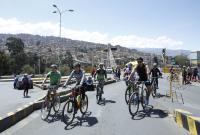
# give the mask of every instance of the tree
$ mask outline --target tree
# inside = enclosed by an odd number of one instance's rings
[[[181,55],[177,55],[177,57],[176,55],[174,59],[175,61],[176,66],[177,65],[184,66],[188,66],[189,64],[189,58],[188,60],[187,56]]]
[[[62,64],[67,65],[71,70],[73,67],[73,58],[70,52],[71,51],[66,51],[66,52],[62,60],[61,61]]]
[[[62,76],[65,76],[69,74],[70,72],[70,68],[69,67],[64,65],[65,66],[62,66],[59,68]]]
[[[8,39],[7,37],[6,46],[7,46],[10,53],[10,69],[13,73],[17,73],[17,74],[21,72],[21,69],[26,62],[26,60],[25,62],[26,54],[24,52],[24,45],[23,41],[20,38],[10,37]]]
[[[9,74],[9,56],[4,53],[5,52],[0,51],[0,77],[2,75]]]
[[[7,37],[6,45],[8,48],[9,52],[13,55],[14,55],[17,53],[25,51],[23,50],[24,48],[24,43],[23,42],[20,38],[10,37],[8,39]]]
[[[23,66],[22,69],[23,74],[24,73],[33,74],[34,73],[34,69],[29,65],[27,64]]]

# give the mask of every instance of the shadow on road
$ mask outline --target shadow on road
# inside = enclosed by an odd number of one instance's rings
[[[31,98],[31,96],[24,96],[24,98]]]
[[[104,106],[109,103],[116,103],[116,101],[111,100],[107,100],[104,98],[103,100],[99,102],[99,105]]]
[[[146,118],[144,117],[157,118],[164,118],[168,116],[169,112],[167,110],[153,109],[149,108],[149,109],[138,111],[137,115],[133,116],[132,119],[135,120],[140,120]]]
[[[51,114],[47,117],[49,118],[45,120],[46,122],[50,123],[62,120],[62,112],[60,111],[57,113]]]
[[[79,116],[75,117],[74,121],[70,124],[68,125],[66,125],[65,130],[70,130],[78,126],[87,127],[91,127],[98,123],[98,121],[96,117],[91,117],[90,114],[91,116],[91,112],[90,112],[86,113],[87,114],[80,116],[82,117]]]

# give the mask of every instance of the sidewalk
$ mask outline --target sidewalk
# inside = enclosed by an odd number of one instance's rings
[[[22,107],[24,105],[34,101],[40,98],[46,94],[46,91],[44,91],[36,87],[33,88],[35,89],[30,89],[29,92],[29,96],[31,97],[25,98],[23,96],[23,90],[19,90],[13,89],[13,83],[11,82],[0,82],[0,93],[1,91],[0,98],[0,117],[7,115],[7,113],[14,111],[18,108]]]
[[[200,91],[199,84],[197,84],[197,86],[193,84],[185,88],[187,89],[181,89],[177,90],[178,102],[175,96],[174,98],[174,102],[172,102],[171,98],[165,96],[167,92],[168,94],[169,92],[169,82],[165,79],[160,79],[159,82],[159,87],[158,93],[159,93],[164,96],[157,99],[156,99],[159,103],[166,107],[171,113],[173,113],[175,109],[182,109],[190,112],[196,116],[200,116],[200,97],[199,99]],[[184,104],[182,102],[180,94],[181,95],[182,93]]]

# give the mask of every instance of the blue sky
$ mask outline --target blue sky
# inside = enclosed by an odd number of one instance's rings
[[[200,0],[1,0],[0,9],[0,33],[27,33],[45,35],[53,35],[58,36],[58,19],[58,15],[52,13],[54,9],[51,4],[55,4],[62,9],[75,9],[74,13],[66,12],[62,18],[62,36],[74,39],[85,40],[96,42],[119,44],[128,47],[153,47],[160,48],[164,47],[172,49],[184,49],[197,50],[200,42]],[[12,27],[8,26],[12,23]]]

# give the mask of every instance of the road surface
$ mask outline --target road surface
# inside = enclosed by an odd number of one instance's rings
[[[150,104],[154,106],[154,108],[146,114],[142,111],[134,118],[131,117],[128,111],[128,107],[125,102],[124,97],[124,92],[126,87],[123,81],[105,86],[104,93],[105,101],[105,105],[96,105],[95,92],[87,92],[89,99],[89,105],[88,112],[86,116],[82,117],[80,113],[77,114],[75,119],[72,125],[67,126],[62,122],[60,113],[54,117],[50,117],[49,123],[40,119],[40,111],[36,111],[26,118],[7,130],[3,132],[4,135],[8,135],[12,134],[17,135],[34,135],[45,134],[52,135],[59,134],[82,135],[144,135],[187,135],[188,131],[178,127],[173,118],[171,114],[166,109],[163,105],[159,103],[159,100],[155,99],[150,99]]]

